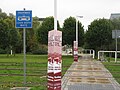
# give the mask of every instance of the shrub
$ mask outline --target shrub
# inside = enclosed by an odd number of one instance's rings
[[[33,54],[43,54],[41,55],[46,54],[47,54],[48,48],[47,50],[47,46],[43,45],[39,45],[39,47],[33,50],[32,53]]]
[[[0,54],[5,54],[6,52],[6,50],[0,48]]]

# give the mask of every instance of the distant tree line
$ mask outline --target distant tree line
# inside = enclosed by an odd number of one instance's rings
[[[115,52],[115,39],[112,39],[112,30],[120,30],[120,19],[115,19],[111,21],[111,20],[103,18],[104,19],[97,19],[92,22],[88,27],[88,29],[86,33],[85,34],[85,42],[84,44],[85,48],[90,48],[96,50],[96,51],[101,50],[114,50]],[[120,50],[120,39],[118,39],[118,50]]]
[[[77,22],[78,24],[78,31],[79,47],[87,48],[97,50],[115,50],[115,41],[116,40],[112,39],[112,30],[116,29],[120,29],[120,19],[115,20],[111,20],[103,18],[101,19],[96,19],[88,26],[88,30],[86,30],[85,32],[84,27],[81,22]],[[15,15],[14,15],[11,13],[8,15],[0,9],[0,53],[10,53],[10,50],[13,50],[14,53],[22,53],[23,51],[23,29],[19,29],[15,28]],[[46,17],[42,23],[41,25],[38,17],[33,17],[33,27],[29,29],[26,29],[26,39],[27,43],[26,50],[27,48],[27,53],[40,54],[45,54],[47,53],[48,35],[48,31],[53,30],[54,28],[54,18],[52,17]],[[59,21],[57,22],[58,28],[58,30],[61,30],[63,34],[63,45],[69,45],[73,46],[73,41],[75,40],[76,24],[76,20],[75,18],[70,16],[70,17],[65,19],[62,27],[60,27],[59,22]],[[120,44],[118,39],[118,49],[120,49]]]

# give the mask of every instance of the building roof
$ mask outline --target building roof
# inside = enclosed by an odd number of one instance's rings
[[[39,18],[39,21],[44,21],[46,19],[44,18]]]
[[[115,19],[119,19],[120,17],[120,13],[112,13],[110,17],[111,20]]]

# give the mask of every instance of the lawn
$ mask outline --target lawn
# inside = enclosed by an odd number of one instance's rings
[[[113,76],[117,81],[120,85],[120,58],[117,59],[118,62],[116,63],[114,62],[114,58],[110,58],[110,62],[103,62],[104,66],[110,71]]]
[[[0,82],[1,80],[0,85],[0,90],[6,90],[12,87],[16,87],[21,86],[19,87],[23,86],[23,56],[22,54],[18,54],[15,56],[11,56],[7,57],[7,55],[0,55]],[[47,88],[46,89],[47,80],[46,75],[47,77],[47,55],[27,55],[26,59],[27,65],[27,82],[26,86],[32,87],[31,90],[46,90]],[[63,56],[62,59],[62,75],[64,75],[64,74],[69,67],[72,63],[73,61],[73,57],[71,56]]]

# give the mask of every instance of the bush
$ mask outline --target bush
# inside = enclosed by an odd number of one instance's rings
[[[40,49],[32,51],[32,54],[47,54],[47,51],[43,49]]]
[[[110,57],[108,57],[107,61],[110,62]]]
[[[47,50],[48,52],[47,47],[48,46],[42,45],[41,44],[38,48],[33,50],[32,53],[33,54],[43,54],[41,55],[46,54],[47,54]]]
[[[6,54],[7,53],[6,50],[0,48],[0,54]]]

